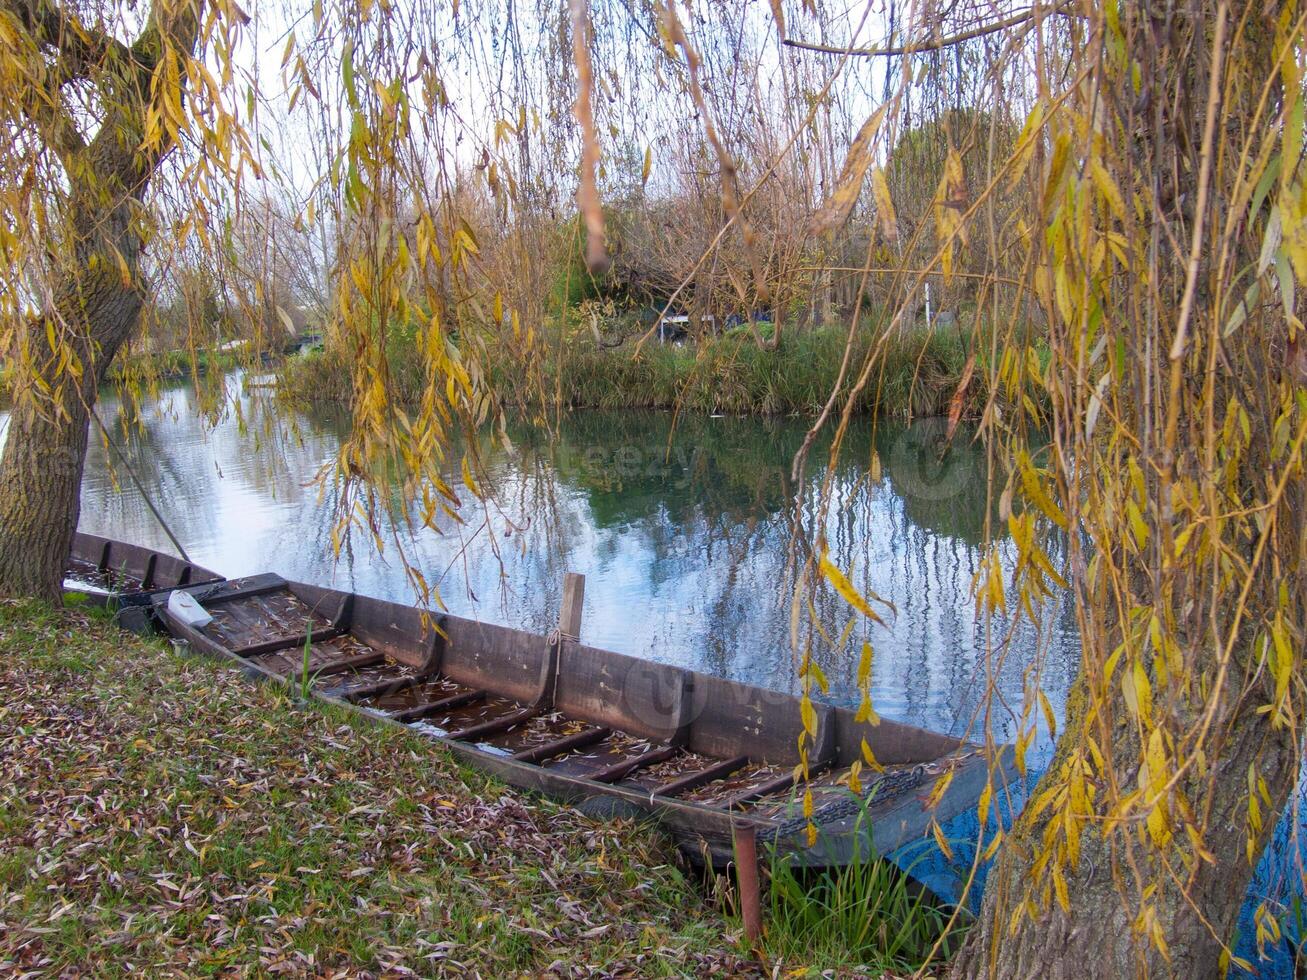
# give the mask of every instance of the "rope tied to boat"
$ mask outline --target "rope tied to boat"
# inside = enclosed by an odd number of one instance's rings
[[[176,549],[183,560],[190,563],[189,555],[156,506],[128,460],[124,451],[114,440],[97,412],[92,408],[91,415],[98,427],[108,447],[112,449],[117,458],[128,474],[147,507]]]
[[[556,628],[547,635],[547,644],[550,646],[560,646],[562,641],[565,640],[579,644],[580,639],[579,635],[564,632],[560,629]]]

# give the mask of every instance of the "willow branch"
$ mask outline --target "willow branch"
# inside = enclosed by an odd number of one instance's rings
[[[785,38],[782,44],[793,48],[831,54],[869,57],[886,56],[898,56],[944,49],[981,37],[1019,26],[1041,17],[1065,15],[1072,4],[1069,0],[1048,8],[1035,6],[998,20],[946,37],[898,46],[890,46],[859,49],[836,45],[825,45]]]

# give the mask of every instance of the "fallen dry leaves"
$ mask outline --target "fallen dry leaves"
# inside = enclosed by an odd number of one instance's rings
[[[541,976],[758,975],[759,967],[741,956],[719,913],[674,866],[668,847],[646,828],[593,822],[567,808],[513,790],[459,764],[420,735],[378,726],[335,708],[297,705],[275,686],[248,686],[235,672],[121,633],[101,618],[0,599],[0,974],[85,975]]]

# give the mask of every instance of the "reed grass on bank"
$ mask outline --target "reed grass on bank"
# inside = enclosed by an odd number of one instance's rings
[[[832,327],[787,334],[778,349],[760,348],[748,334],[737,334],[699,343],[663,344],[651,340],[637,351],[634,343],[601,350],[589,335],[579,335],[562,346],[542,351],[531,366],[492,349],[488,372],[495,393],[506,402],[523,406],[552,402],[557,394],[570,407],[681,409],[697,413],[760,414],[814,414],[820,411],[836,386],[845,349],[846,331]],[[856,412],[925,417],[946,412],[969,356],[969,337],[960,330],[912,331],[887,344],[883,358],[854,402]],[[351,392],[348,361],[340,353],[330,350],[288,360],[281,374],[283,392],[294,401],[310,404],[348,402]],[[415,400],[423,387],[420,359],[398,350],[391,351],[391,370],[402,397]],[[856,338],[842,391],[849,391],[874,339],[870,331]]]

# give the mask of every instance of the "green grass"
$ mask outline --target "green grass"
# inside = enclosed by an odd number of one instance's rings
[[[286,687],[246,684],[236,671],[121,633],[100,615],[0,600],[0,901],[0,973],[182,976],[302,974],[539,975],[553,963],[631,975],[754,974],[757,968],[738,954],[734,932],[677,866],[666,843],[647,827],[595,823],[561,805],[517,792],[459,763],[427,739],[332,706],[298,703]]]
[[[855,853],[853,861],[845,866],[817,871],[796,869],[791,856],[771,851],[764,946],[768,958],[781,962],[803,961],[814,970],[857,968],[871,974],[911,974],[929,966],[938,967],[959,945],[966,926],[950,922],[950,911],[939,905],[890,862],[874,854]],[[858,821],[866,821],[866,805]]]

